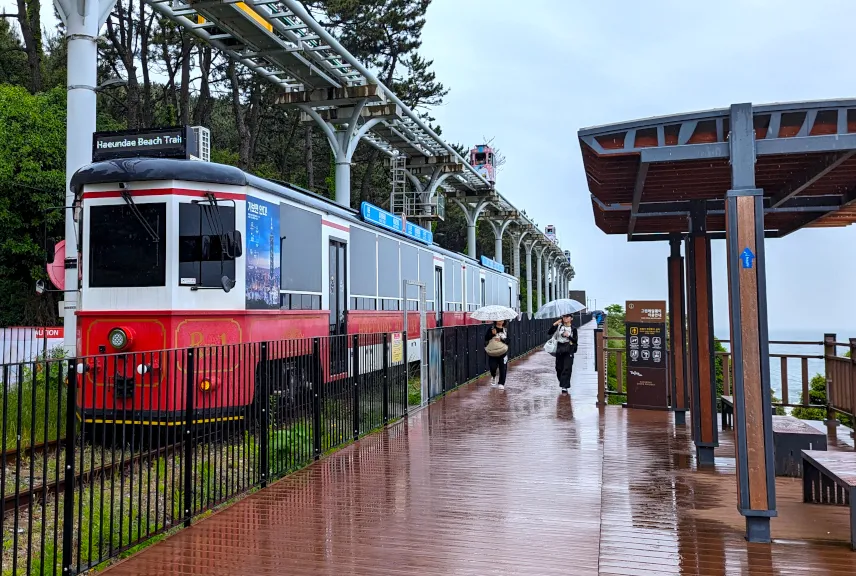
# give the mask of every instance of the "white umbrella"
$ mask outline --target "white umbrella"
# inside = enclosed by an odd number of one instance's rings
[[[518,317],[518,313],[511,308],[499,305],[490,305],[478,309],[470,314],[471,318],[481,321],[487,321],[510,320],[514,319]]]
[[[587,307],[576,300],[568,299],[559,299],[547,303],[540,308],[535,315],[536,319],[550,319],[559,318],[565,315],[570,315],[585,309]]]

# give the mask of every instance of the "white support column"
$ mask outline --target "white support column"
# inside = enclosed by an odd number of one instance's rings
[[[503,263],[503,241],[502,243],[503,236],[508,227],[513,221],[510,219],[500,222],[492,220],[487,220],[493,231],[495,236],[495,241],[494,260],[499,263]]]
[[[70,187],[71,179],[75,172],[92,161],[92,136],[96,129],[97,45],[98,35],[116,0],[97,0],[86,2],[75,2],[71,0],[55,0],[55,6],[67,30],[67,115],[66,160],[65,235],[66,244],[64,300],[65,304],[63,314],[65,351],[70,355],[76,355],[76,313],[78,306],[78,254],[80,249],[73,209],[67,209],[74,205],[75,197]]]
[[[538,296],[537,301],[537,308],[540,309],[544,303],[544,281],[543,256],[546,249],[542,246],[535,247],[537,262],[537,275],[536,280]]]
[[[419,177],[415,175],[409,170],[405,170],[406,175],[413,185],[415,191],[420,195],[420,199],[423,204],[427,204],[437,193],[437,191],[447,178],[451,177],[454,174],[449,172],[443,173],[442,167],[435,167],[427,181],[424,181]],[[426,225],[423,221],[422,226]],[[419,218],[418,214],[415,218]]]
[[[479,201],[475,206],[471,206],[462,202],[458,199],[452,199],[459,205],[463,212],[467,221],[468,243],[468,254],[471,259],[476,259],[476,225],[479,216],[488,203],[487,199]]]
[[[526,264],[527,268],[526,273],[527,297],[527,312],[530,318],[533,316],[533,301],[532,292],[533,288],[532,277],[532,258],[533,244],[530,240],[523,243],[526,253]]]
[[[523,241],[529,232],[526,230],[512,234],[512,244],[514,251],[513,258],[514,276],[520,279],[521,273],[520,256],[520,252]]]
[[[335,169],[335,187],[336,203],[346,207],[350,208],[351,192],[351,161],[361,138],[376,125],[382,121],[376,117],[359,124],[362,112],[368,101],[364,99],[354,106],[352,115],[345,128],[338,128],[331,123],[326,121],[313,109],[307,105],[301,105],[299,108],[316,122],[326,135],[334,155]]]

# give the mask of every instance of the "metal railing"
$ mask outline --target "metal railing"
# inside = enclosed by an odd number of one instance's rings
[[[4,538],[0,542],[0,574],[78,574],[132,552],[157,537],[190,524],[194,518],[285,475],[408,414],[407,352],[403,339],[390,334],[351,335],[61,359],[43,358],[0,365],[1,402],[0,437],[4,465],[0,470]],[[438,329],[443,375],[440,394],[472,379],[486,370],[483,325]],[[509,345],[514,358],[546,340],[545,322],[526,320],[515,324]]]
[[[429,398],[433,399],[485,373],[488,368],[488,357],[484,350],[485,346],[484,339],[488,324],[448,327],[429,330],[428,352],[429,360]],[[508,332],[509,360],[513,360],[526,354],[545,343],[549,337],[547,332],[553,321],[529,319],[524,315],[521,320],[509,322]],[[439,363],[433,371],[430,365],[432,361]]]
[[[790,352],[773,352],[769,354],[771,365],[771,384],[774,388],[774,406],[781,408],[812,409],[824,412],[823,417],[832,420],[841,415],[853,418],[856,410],[856,339],[852,339],[847,343],[837,342],[835,335],[827,335],[823,341],[789,341],[771,340],[769,344],[778,348],[785,347],[818,348],[818,354]],[[624,337],[609,336],[601,329],[596,334],[596,366],[599,371],[599,398],[608,403],[608,397],[624,397],[626,393],[627,368],[625,361]],[[733,395],[733,364],[730,350],[715,351],[717,379],[717,397]],[[818,364],[816,371],[825,382],[820,388],[814,381],[810,364],[813,360]],[[837,355],[840,348],[846,348],[850,353],[849,357]],[[825,398],[823,402],[813,401],[814,396]],[[718,340],[721,344],[728,345],[730,340]],[[794,413],[800,415],[807,413],[803,411]],[[793,378],[794,374],[799,374],[798,379]]]

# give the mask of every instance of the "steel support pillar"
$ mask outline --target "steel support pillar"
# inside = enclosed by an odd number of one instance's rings
[[[540,309],[544,303],[544,276],[543,259],[545,248],[542,246],[535,249],[537,261],[537,276],[536,280],[537,288],[537,308]]]
[[[687,389],[686,336],[685,289],[684,260],[681,254],[681,235],[673,235],[670,241],[671,252],[668,261],[669,306],[669,334],[670,346],[671,406],[674,413],[674,420],[676,425],[686,425],[686,413],[689,408],[689,402]]]
[[[55,0],[54,4],[66,26],[67,48],[67,105],[65,231],[66,248],[63,321],[64,325],[64,348],[69,356],[76,355],[76,312],[78,305],[78,254],[80,249],[73,208],[76,198],[70,188],[71,179],[75,172],[92,161],[92,135],[96,131],[97,43],[99,32],[115,4],[115,0],[95,0],[91,2],[74,2],[70,0]]]
[[[346,124],[334,124],[325,120],[313,109],[307,105],[301,105],[299,109],[312,118],[325,134],[333,152],[335,165],[335,200],[337,204],[350,208],[351,183],[351,161],[361,138],[382,120],[374,117],[360,124],[361,114],[368,101],[364,99],[354,106],[352,115]]]
[[[533,242],[529,241],[523,243],[526,253],[526,275],[527,297],[526,309],[529,316],[531,318],[533,314],[533,297],[532,290],[533,292],[532,273],[532,262]]]
[[[488,222],[493,232],[495,237],[494,260],[502,265],[503,262],[503,236],[508,227],[513,221],[510,219],[502,221],[498,221],[487,219]]]
[[[554,265],[552,257],[547,261],[547,301],[549,302],[554,300],[554,284],[555,282]]]
[[[522,273],[521,269],[520,256],[521,247],[524,239],[528,234],[528,231],[524,230],[523,232],[512,233],[512,244],[514,252],[512,260],[513,268],[513,275],[518,278],[520,278]]]
[[[479,201],[476,205],[465,204],[458,199],[453,199],[463,212],[467,222],[468,244],[468,256],[475,260],[477,255],[476,232],[476,226],[480,215],[488,203],[487,199]]]
[[[726,195],[726,235],[729,303],[734,374],[734,428],[737,480],[738,508],[746,521],[746,539],[752,542],[770,542],[770,518],[776,516],[775,471],[773,448],[766,293],[763,194],[755,185],[755,139],[751,104],[737,104],[730,108],[730,135],[732,188]]]
[[[711,263],[711,246],[706,224],[707,211],[704,201],[693,202],[691,213],[691,231],[687,241],[689,340],[691,360],[690,380],[692,387],[692,408],[693,436],[699,465],[714,465],[714,450],[718,445],[718,433],[716,412],[717,394],[716,385],[713,325]]]
[[[419,194],[421,203],[424,205],[429,203],[445,180],[453,175],[453,173],[443,172],[441,167],[435,167],[432,172],[427,181],[424,181],[409,170],[405,170],[405,174],[413,185],[415,192]],[[430,227],[430,223],[423,220],[417,214],[415,218],[420,219],[420,224],[424,227]]]

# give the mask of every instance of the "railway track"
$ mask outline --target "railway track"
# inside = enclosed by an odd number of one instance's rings
[[[46,500],[51,495],[64,490],[65,486],[65,477],[37,486],[20,490],[16,493],[7,495],[3,499],[3,515],[19,508],[26,508]],[[154,457],[170,456],[177,448],[181,447],[181,443],[176,443],[166,447],[162,447],[137,454],[118,462],[112,462],[75,474],[75,484],[85,483],[102,475],[108,475],[119,469],[125,470],[142,460]]]
[[[64,439],[55,439],[46,442],[24,447],[19,450],[14,448],[4,451],[3,455],[4,461],[7,466],[12,465],[21,457],[27,458],[27,456],[34,457],[43,454],[46,450],[59,449],[64,446]]]

